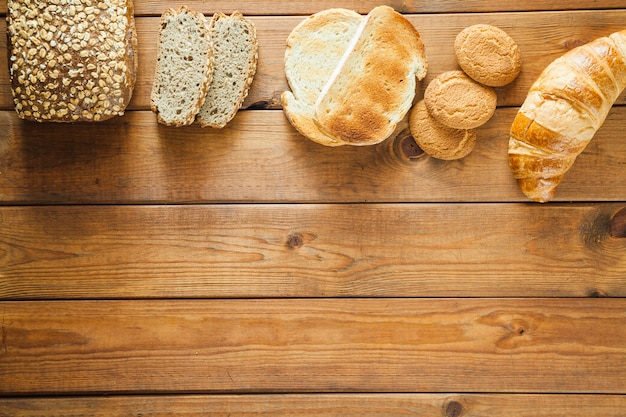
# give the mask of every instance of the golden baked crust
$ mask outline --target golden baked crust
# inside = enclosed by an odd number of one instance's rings
[[[513,81],[518,75],[521,70],[521,54],[517,44],[503,29],[487,24],[476,24],[462,30],[455,38],[454,48],[457,60],[460,66],[468,76],[480,83],[495,87],[503,86]]]
[[[612,106],[626,86],[626,29],[596,40],[571,50],[554,61],[546,68],[532,86],[511,127],[509,145],[509,165],[523,192],[533,201],[546,202],[553,198],[556,188],[579,154],[583,151],[604,121]]]
[[[417,30],[405,17],[386,6],[378,6],[370,12],[356,43],[335,75],[329,82],[329,88],[317,99],[315,119],[322,132],[339,141],[354,145],[369,145],[378,143],[387,138],[410,109],[414,98],[417,81],[425,77],[427,68],[424,46]]]
[[[416,142],[423,151],[435,158],[445,160],[453,160],[460,159],[468,155],[475,147],[477,135],[474,129],[467,130],[450,128],[440,123],[430,115],[426,106],[424,100],[420,100],[412,109],[409,115],[409,125],[411,133]]]
[[[494,89],[476,82],[460,70],[446,71],[434,78],[427,87],[424,94],[424,98],[426,106],[433,117],[446,126],[457,129],[474,129],[486,123],[494,114],[497,104],[497,95]]]
[[[8,0],[8,30],[9,70],[15,109],[19,117],[27,120],[56,122],[101,121],[117,115],[122,115],[132,96],[137,71],[136,38],[132,0],[102,0],[95,2],[84,0],[75,0],[71,3],[54,0]]]

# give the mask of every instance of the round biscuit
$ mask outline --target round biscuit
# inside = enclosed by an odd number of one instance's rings
[[[457,129],[474,129],[486,123],[495,113],[497,102],[497,94],[493,88],[481,84],[475,81],[462,71],[458,70],[443,72],[433,79],[426,88],[424,95],[425,104],[431,115],[441,123],[449,127]]]
[[[474,149],[477,135],[474,129],[467,130],[450,128],[440,123],[431,116],[423,100],[421,100],[412,109],[409,116],[409,127],[412,135],[419,147],[427,154],[435,158],[445,160],[453,160],[460,159],[466,156]]]
[[[521,70],[521,55],[517,44],[503,29],[487,24],[477,24],[468,27],[461,31],[455,38],[454,49],[459,66],[473,79],[488,86],[497,87],[507,85],[517,77]]]

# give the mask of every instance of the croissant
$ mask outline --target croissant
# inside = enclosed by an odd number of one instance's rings
[[[556,188],[577,157],[585,148],[606,118],[612,106],[626,86],[626,29],[573,49],[558,58],[547,67],[531,87],[525,101],[519,110],[511,126],[508,155],[510,167],[523,193],[534,201],[546,202],[553,198]]]

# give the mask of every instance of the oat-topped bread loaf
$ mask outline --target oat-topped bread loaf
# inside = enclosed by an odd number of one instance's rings
[[[196,117],[196,121],[203,127],[223,128],[236,115],[248,93],[256,72],[258,53],[258,45],[255,26],[239,12],[233,12],[230,16],[220,13],[216,13],[211,21],[211,35],[213,46],[213,74],[204,103]]]
[[[16,112],[20,118],[37,121],[65,122],[86,121],[101,121],[117,115],[122,115],[132,96],[137,71],[136,38],[132,0],[75,0],[71,2],[52,0],[8,0],[8,32],[9,71]]]
[[[376,144],[387,138],[410,109],[415,95],[417,81],[425,78],[427,67],[424,46],[417,30],[408,20],[388,6],[378,6],[365,16],[341,9],[331,9],[312,16],[296,27],[288,38],[285,59],[285,72],[292,91],[282,94],[283,107],[288,119],[299,132],[311,140],[327,146],[352,145],[360,146]]]
[[[156,67],[151,95],[151,110],[157,114],[157,122],[170,126],[182,126],[192,124],[204,101],[213,72],[213,51],[210,30],[210,24],[202,13],[191,10],[185,6],[181,6],[178,11],[169,8],[162,14],[159,35]]]

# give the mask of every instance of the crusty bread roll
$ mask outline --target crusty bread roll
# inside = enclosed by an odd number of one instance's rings
[[[614,103],[626,86],[626,29],[573,49],[555,60],[544,70],[532,86],[511,127],[509,145],[509,163],[522,191],[531,199],[540,202],[546,202],[553,198],[556,188],[577,157],[585,148],[604,121]]]
[[[196,117],[196,122],[203,127],[223,128],[235,117],[248,93],[256,72],[258,56],[258,45],[255,25],[236,10],[229,16],[222,13],[216,13],[211,21],[211,35],[213,47],[213,73],[204,102]]]
[[[151,95],[151,110],[156,113],[158,122],[168,126],[184,126],[193,123],[205,99],[208,87],[213,74],[213,51],[210,30],[210,24],[202,13],[190,9],[183,5],[176,11],[170,7],[161,15],[156,65]]]
[[[124,113],[133,93],[137,69],[136,35],[132,0],[101,0],[95,3],[84,0],[75,0],[71,2],[59,2],[16,0],[8,0],[7,31],[9,58],[9,72],[16,113],[20,118],[42,122],[46,121],[55,122],[101,121]]]
[[[416,29],[403,16],[387,6],[378,6],[364,17],[342,9],[332,9],[312,16],[296,27],[288,39],[285,61],[285,70],[292,92],[285,92],[282,97],[283,108],[289,120],[299,132],[314,141],[327,146],[350,145],[370,145],[378,143],[387,138],[410,109],[414,98],[417,81],[425,78],[427,67],[424,46]]]

